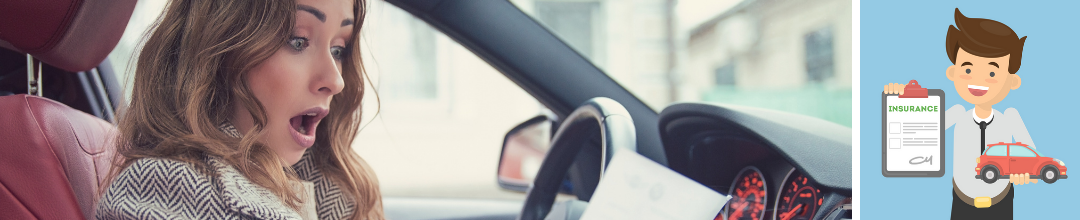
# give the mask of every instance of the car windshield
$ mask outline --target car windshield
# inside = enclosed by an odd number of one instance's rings
[[[746,1],[740,0],[718,1],[707,0],[691,1],[646,0],[642,1],[558,0],[510,0],[518,7],[548,29],[657,112],[675,102],[709,102],[766,108],[816,117],[850,127],[852,110],[851,25],[851,5],[846,0],[810,0],[819,7],[806,8],[794,6],[802,1]]]

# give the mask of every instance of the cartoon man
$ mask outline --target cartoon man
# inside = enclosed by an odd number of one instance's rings
[[[953,82],[960,97],[975,106],[969,110],[958,104],[946,110],[944,129],[954,126],[953,179],[953,188],[952,219],[1011,219],[1013,215],[1013,184],[1037,183],[1038,179],[1031,179],[1028,174],[1011,175],[1010,181],[1000,181],[990,184],[975,178],[976,161],[986,144],[1001,142],[1009,143],[1018,142],[1035,146],[1017,110],[1011,107],[1000,113],[991,107],[1003,100],[1011,91],[1020,88],[1021,78],[1016,74],[1021,65],[1021,58],[1026,37],[1019,38],[1010,27],[997,21],[987,19],[967,18],[956,8],[954,15],[956,26],[950,25],[946,37],[946,52],[953,65],[946,69],[946,78]],[[894,94],[901,94],[905,85],[893,83],[885,86],[885,93]]]

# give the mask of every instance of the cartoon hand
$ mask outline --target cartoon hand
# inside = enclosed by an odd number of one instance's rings
[[[884,86],[884,91],[882,91],[886,94],[896,94],[903,95],[904,93],[904,89],[906,86],[906,84],[891,83]]]
[[[1016,174],[1010,175],[1010,183],[1012,183],[1018,185],[1022,185],[1030,183],[1034,184],[1038,183],[1038,179],[1031,179],[1029,173],[1025,173],[1023,174]]]

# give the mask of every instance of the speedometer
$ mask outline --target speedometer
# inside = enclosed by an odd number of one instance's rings
[[[728,202],[724,212],[725,219],[732,220],[762,220],[765,213],[767,191],[764,177],[759,169],[753,166],[749,166],[740,171],[733,183],[728,194],[732,197]]]
[[[793,168],[787,175],[780,190],[774,209],[774,214],[773,218],[777,220],[805,220],[812,219],[815,213],[822,203],[822,197],[820,189],[804,175],[798,172]]]

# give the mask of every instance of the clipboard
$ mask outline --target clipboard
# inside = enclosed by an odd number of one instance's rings
[[[922,88],[916,80],[911,80],[904,89],[904,95],[890,94],[882,94],[881,98],[882,108],[882,152],[882,175],[886,177],[942,177],[945,173],[945,130],[943,126],[945,119],[945,99],[943,90]]]

